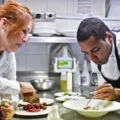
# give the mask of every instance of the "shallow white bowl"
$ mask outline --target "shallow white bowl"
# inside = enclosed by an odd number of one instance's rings
[[[86,106],[86,102],[87,103],[89,99],[83,99],[85,100],[80,101],[82,100],[76,100],[64,102],[63,105],[65,107],[76,111],[82,115],[87,117],[92,118],[100,117],[108,113],[108,112],[115,111],[120,109],[120,103],[113,101],[109,101],[101,100],[93,99],[89,104],[89,105],[92,109],[93,107],[97,109],[96,110],[90,109],[92,110],[88,110],[82,109]]]
[[[65,30],[67,31],[63,30],[65,31],[60,31],[60,34],[61,32],[64,36],[69,37],[76,37],[77,35],[77,31],[72,30],[74,31],[70,30]]]
[[[56,29],[37,29],[37,28],[33,30],[33,34],[36,34],[42,37],[48,37],[53,35],[57,33]]]

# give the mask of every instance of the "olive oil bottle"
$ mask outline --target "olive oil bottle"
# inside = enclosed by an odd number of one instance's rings
[[[60,87],[61,91],[66,91],[67,89],[67,81],[66,72],[62,72],[61,74]]]

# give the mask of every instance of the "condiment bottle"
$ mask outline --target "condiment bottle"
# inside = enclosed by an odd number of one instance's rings
[[[89,78],[89,74],[87,65],[87,61],[85,59],[83,69],[81,76],[81,80],[82,78],[81,83],[83,86],[91,84],[90,83]]]
[[[72,91],[72,73],[73,72],[69,71],[67,73],[67,91]]]
[[[67,89],[67,81],[66,72],[62,72],[61,75],[60,85],[61,91],[66,91]]]

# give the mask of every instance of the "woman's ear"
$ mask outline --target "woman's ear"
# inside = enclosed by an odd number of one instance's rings
[[[7,28],[7,19],[5,18],[1,18],[0,23],[1,21],[1,27],[5,32]]]

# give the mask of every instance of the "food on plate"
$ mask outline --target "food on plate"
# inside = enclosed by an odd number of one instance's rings
[[[64,96],[69,95],[69,92],[67,91],[63,93]]]
[[[85,110],[99,110],[97,108],[88,106],[83,108]]]
[[[86,110],[90,110],[93,109],[89,106],[82,108]]]
[[[65,101],[70,100],[78,100],[78,98],[64,98]]]
[[[70,100],[70,98],[64,98],[65,101]]]
[[[28,102],[31,103],[40,103],[39,95],[35,94],[32,98],[31,96],[31,100],[30,98]]]
[[[32,103],[36,103],[40,102],[39,97],[39,95],[37,94],[34,95],[34,94],[30,92],[28,93],[23,93],[23,101],[26,102]]]
[[[30,112],[39,112],[42,108],[43,110],[47,109],[47,105],[48,107],[47,103],[43,102],[45,103],[30,103],[24,106],[23,105],[23,110]]]
[[[71,96],[80,95],[77,93],[71,93],[67,91],[63,93],[63,96]]]

